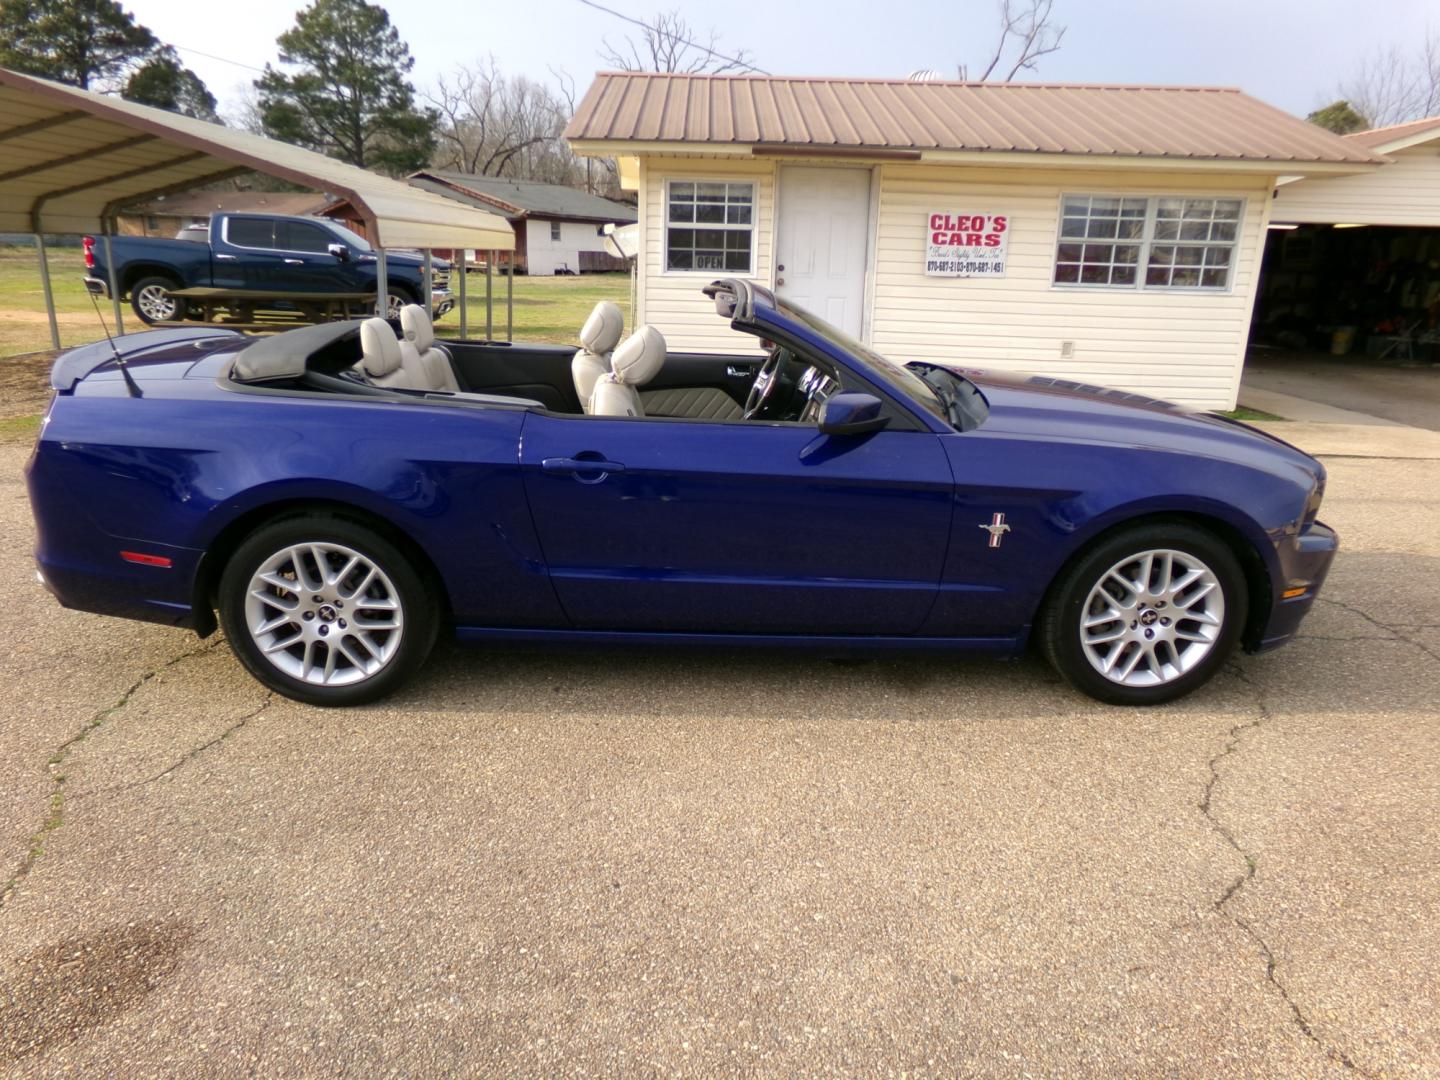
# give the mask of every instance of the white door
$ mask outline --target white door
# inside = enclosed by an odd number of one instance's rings
[[[855,337],[861,338],[869,225],[871,172],[867,169],[847,168],[785,167],[780,172],[776,273],[776,294],[815,314]]]

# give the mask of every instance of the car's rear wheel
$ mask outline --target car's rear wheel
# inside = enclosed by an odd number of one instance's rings
[[[1038,645],[1057,671],[1076,688],[1097,699],[1113,704],[1150,705],[1174,700],[1196,689],[1211,677],[1235,647],[1247,615],[1248,597],[1244,573],[1230,548],[1211,533],[1183,523],[1157,523],[1128,529],[1107,537],[1086,552],[1058,581],[1038,627]]]
[[[287,697],[313,704],[331,706],[355,705],[375,700],[395,690],[421,666],[433,647],[438,627],[438,604],[424,579],[392,542],[372,530],[343,518],[316,515],[283,519],[257,530],[242,543],[227,564],[219,587],[219,606],[225,633],[237,655],[259,681]]]
[[[136,281],[130,288],[132,308],[139,319],[148,324],[182,319],[186,313],[184,301],[171,295],[172,291],[180,287],[173,280],[160,276],[149,276]]]

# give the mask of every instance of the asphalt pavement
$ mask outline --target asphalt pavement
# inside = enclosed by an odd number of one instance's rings
[[[401,696],[370,708],[326,712],[266,696],[219,640],[60,610],[35,583],[19,446],[0,447],[0,632],[7,699],[0,728],[0,1072],[17,1076],[677,1076],[1310,1077],[1440,1076],[1440,461],[1335,458],[1323,517],[1340,529],[1344,548],[1301,641],[1265,657],[1240,657],[1205,690],[1165,710],[1115,710],[1076,696],[1035,660],[1006,663],[895,659],[855,662],[756,654],[442,652]]]

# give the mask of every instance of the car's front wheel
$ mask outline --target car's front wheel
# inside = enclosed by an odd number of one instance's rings
[[[288,697],[316,705],[343,706],[373,701],[393,691],[422,665],[434,643],[438,626],[438,605],[427,583],[395,545],[370,529],[344,518],[316,515],[281,519],[257,530],[239,546],[222,574],[218,596],[222,625],[235,652],[258,681]]]
[[[1127,529],[1107,537],[1084,554],[1058,581],[1038,627],[1038,646],[1066,681],[1090,696],[1112,704],[1151,705],[1171,701],[1193,691],[1211,677],[1235,647],[1247,616],[1248,598],[1244,573],[1231,549],[1211,533],[1182,523],[1158,523]]]

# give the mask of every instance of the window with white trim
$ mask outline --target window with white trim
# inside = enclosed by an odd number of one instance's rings
[[[1057,284],[1124,288],[1218,290],[1229,289],[1243,206],[1242,199],[1212,198],[1068,195],[1064,197],[1053,281]]]
[[[667,187],[666,206],[666,271],[725,271],[750,274],[753,267],[755,183],[747,182],[671,181]]]
[[[552,220],[550,224],[550,237],[552,242],[559,242],[562,237],[562,223],[557,220]]]

